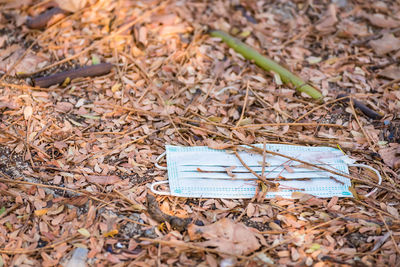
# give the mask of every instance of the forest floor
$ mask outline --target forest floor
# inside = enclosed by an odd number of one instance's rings
[[[0,0],[0,201],[0,266],[85,266],[70,262],[74,250],[87,252],[86,264],[93,266],[400,266],[400,260],[400,171],[400,6],[398,1],[347,0],[221,1],[139,1],[119,0],[57,1],[74,11],[56,14],[38,30],[26,21],[54,6],[54,2],[29,0],[14,1]],[[353,178],[350,198],[320,198],[300,192],[294,198],[208,199],[154,196],[149,189],[151,182],[167,180],[167,171],[155,168],[156,158],[165,151],[165,145],[192,146],[258,144],[264,143],[338,147],[350,157],[379,171],[383,179],[380,185],[375,174],[366,169],[349,168]],[[263,70],[244,58],[218,39],[206,34],[209,29],[225,30],[286,67],[320,90],[324,97],[324,104],[296,91],[293,86],[283,84],[277,75]],[[98,63],[112,63],[111,71],[103,75],[67,80],[47,88],[36,86],[41,77]],[[360,111],[354,99],[364,103],[372,113]],[[349,97],[337,101],[337,96],[344,93]],[[72,6],[79,2],[87,4],[81,8]],[[376,187],[376,192],[365,198]]]

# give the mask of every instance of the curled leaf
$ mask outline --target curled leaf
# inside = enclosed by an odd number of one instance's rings
[[[87,0],[56,0],[57,3],[61,9],[72,12],[75,12],[85,7]]]

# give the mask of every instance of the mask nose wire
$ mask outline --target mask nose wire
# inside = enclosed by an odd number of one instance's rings
[[[378,180],[378,185],[381,185],[382,181],[382,178],[379,172],[374,168],[364,164],[348,164],[348,166],[361,167],[366,168],[374,172],[375,172],[378,177],[379,181]],[[365,193],[365,197],[369,197],[370,196],[376,192],[378,188],[375,187],[372,191],[366,194]]]

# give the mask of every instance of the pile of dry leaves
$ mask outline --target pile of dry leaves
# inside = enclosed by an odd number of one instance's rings
[[[88,266],[247,266],[394,266],[400,264],[400,184],[400,90],[400,6],[398,1],[347,0],[219,1],[152,0],[144,1],[114,0],[60,1],[36,0],[0,0],[0,229],[0,266],[67,266],[74,252],[83,247]],[[154,163],[167,144],[189,146],[206,145],[211,141],[234,144],[279,143],[339,147],[348,155],[380,171],[384,180],[373,197],[363,197],[379,179],[367,170],[350,170],[366,182],[354,181],[352,191],[355,197],[323,199],[300,193],[293,199],[276,198],[268,200],[191,199],[151,196],[148,189],[149,183],[167,179],[166,171],[155,169]],[[279,78],[258,68],[218,40],[207,35],[207,29],[217,29],[229,32],[321,89],[325,103],[316,102],[281,83]],[[112,63],[109,74],[65,80],[48,88],[35,87],[34,83],[44,77],[99,63]],[[335,99],[342,92],[359,101],[380,116],[371,118],[348,101]],[[57,6],[57,1],[62,5],[49,18],[37,17]]]

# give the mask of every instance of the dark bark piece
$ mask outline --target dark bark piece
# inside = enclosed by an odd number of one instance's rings
[[[52,17],[58,14],[68,14],[69,12],[64,10],[57,7],[52,7],[54,8],[49,9],[37,16],[32,18],[29,18],[26,23],[27,27],[31,29],[42,29],[46,27],[48,22],[50,21]]]
[[[73,79],[81,77],[90,77],[103,75],[109,73],[113,65],[109,63],[100,63],[100,64],[89,66],[84,67],[72,70],[59,73],[45,77],[35,78],[33,80],[34,85],[39,87],[46,88],[52,85],[59,84],[63,82],[68,78]]]
[[[375,111],[366,106],[365,104],[360,101],[353,99],[353,101],[354,107],[359,109],[362,113],[370,118],[375,119],[381,119],[383,116]],[[342,98],[348,96],[347,94],[340,94],[336,97],[338,98]],[[348,102],[348,98],[344,101]]]
[[[155,220],[160,223],[167,221],[171,226],[173,228],[181,232],[187,229],[187,226],[191,223],[192,219],[191,218],[187,218],[183,219],[178,217],[169,215],[162,212],[159,207],[156,198],[150,194],[147,194],[147,210],[150,216]]]

